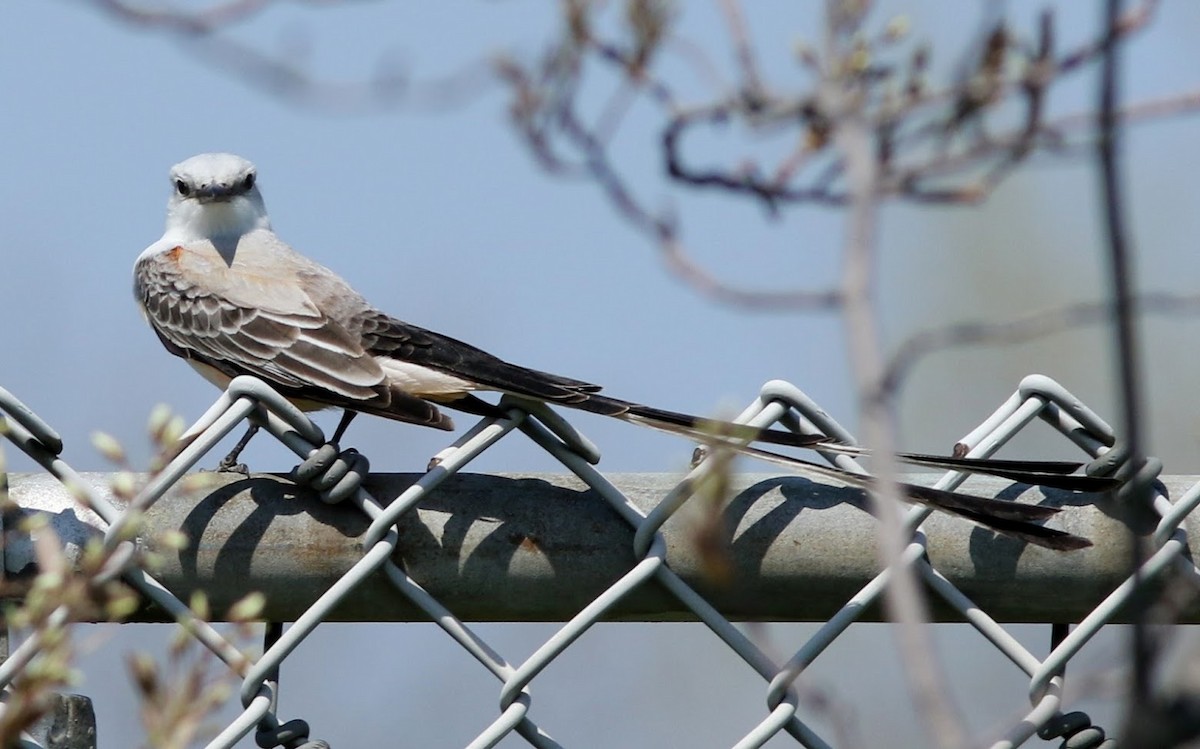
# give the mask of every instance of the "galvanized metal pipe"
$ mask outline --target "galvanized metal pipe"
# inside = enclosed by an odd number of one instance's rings
[[[575,614],[635,564],[632,528],[570,474],[464,475],[452,477],[397,525],[401,538],[397,561],[422,585],[462,619],[490,621],[562,621]],[[878,572],[875,523],[858,491],[797,478],[744,475],[737,480],[725,514],[724,544],[698,544],[699,509],[687,508],[663,527],[670,566],[731,619],[825,621]],[[176,486],[148,512],[143,539],[149,546],[163,530],[183,530],[193,542],[184,552],[164,551],[165,563],[155,576],[184,601],[196,588],[206,590],[217,614],[251,590],[266,593],[269,619],[292,621],[359,558],[368,520],[354,509],[322,504],[313,493],[277,475],[217,474],[210,486],[198,491]],[[1127,576],[1129,525],[1148,535],[1155,525],[1149,514],[1124,521],[1104,497],[1013,485],[1008,481],[975,478],[962,489],[973,493],[1065,507],[1053,524],[1093,540],[1092,549],[1062,554],[1028,546],[960,520],[936,515],[924,524],[935,569],[999,621],[1078,621]],[[45,474],[12,474],[9,494],[23,510],[49,513],[54,531],[73,549],[104,526],[100,519],[78,507],[60,483]],[[424,619],[382,576],[359,587],[330,618],[345,621],[418,621]],[[636,620],[684,620],[694,616],[654,582],[618,602],[609,618]],[[671,490],[679,478],[662,474],[617,474],[609,478],[635,504],[647,512]],[[3,564],[10,581],[30,576],[33,565],[30,540],[8,525]],[[367,489],[385,505],[418,477],[413,473],[372,475]],[[1176,476],[1161,479],[1170,497],[1179,497],[1198,477]],[[710,572],[723,545],[732,575],[716,580]],[[933,615],[945,621],[962,618],[934,597]],[[1184,612],[1185,622],[1200,622],[1200,602]],[[164,612],[146,609],[139,619],[163,620]],[[108,475],[86,474],[95,486],[107,486]],[[935,476],[914,476],[915,483],[931,483]],[[865,613],[863,620],[879,620],[878,611]]]

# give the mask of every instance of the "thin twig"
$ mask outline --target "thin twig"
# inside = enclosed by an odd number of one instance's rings
[[[1035,313],[1011,320],[962,322],[921,331],[902,342],[891,359],[884,380],[886,392],[894,394],[899,391],[912,368],[928,355],[948,349],[973,345],[995,345],[1024,343],[1089,325],[1114,321],[1114,304],[1110,302],[1083,302]],[[1154,292],[1135,296],[1138,315],[1177,315],[1200,316],[1200,295]]]
[[[141,3],[132,4],[123,0],[91,0],[98,8],[125,22],[148,27],[154,27],[191,34],[208,34],[249,19],[275,4],[276,0],[230,0],[193,12],[182,11],[165,3],[155,8]]]
[[[1120,124],[1118,118],[1120,55],[1121,47],[1118,42],[1121,0],[1107,0],[1100,89],[1097,116],[1098,137],[1097,150],[1115,319],[1114,333],[1116,348],[1121,434],[1130,455],[1130,464],[1140,466],[1144,460],[1141,416],[1143,412],[1140,358],[1133,297],[1134,280],[1130,245],[1127,236],[1120,158]],[[1132,678],[1129,710],[1136,716],[1149,702],[1153,653],[1144,610],[1135,606],[1132,615]],[[1129,544],[1134,588],[1142,587],[1141,571],[1146,555],[1139,539],[1134,536]],[[1149,487],[1137,499],[1149,502]]]
[[[751,42],[739,0],[721,0],[720,4],[734,47],[739,70],[741,77],[743,90],[750,92],[761,93],[763,88],[762,79]]]
[[[875,450],[872,468],[877,481],[871,495],[874,513],[879,520],[879,558],[891,574],[883,596],[890,620],[896,624],[897,650],[917,713],[926,721],[926,735],[938,746],[949,749],[967,746],[967,731],[954,703],[930,636],[928,606],[914,566],[902,563],[903,553],[912,540],[904,528],[893,404],[882,389],[885,365],[873,287],[878,267],[877,227],[881,201],[879,166],[871,141],[871,131],[853,83],[838,75],[824,81],[821,93],[827,109],[840,113],[832,139],[846,166],[850,202],[848,207],[841,286],[846,336],[858,399],[863,440]],[[845,46],[852,30],[831,16],[826,34],[827,57],[834,59],[854,53]]]
[[[879,198],[874,184],[874,163],[865,126],[843,121],[836,138],[846,160],[852,194],[844,256],[843,290],[845,323],[858,396],[864,442],[874,448],[872,468],[877,484],[872,494],[874,514],[879,518],[880,562],[892,572],[884,595],[890,619],[896,624],[897,649],[917,712],[927,723],[927,736],[943,749],[955,749],[968,745],[965,728],[951,698],[946,679],[940,668],[927,625],[929,619],[925,597],[914,568],[899,561],[911,540],[905,532],[902,513],[902,497],[898,483],[899,467],[891,400],[885,397],[882,388],[884,364],[871,287],[877,265],[875,232]]]

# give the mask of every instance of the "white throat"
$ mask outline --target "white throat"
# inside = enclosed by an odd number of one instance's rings
[[[168,208],[165,237],[182,242],[201,241],[205,240],[225,243],[234,242],[244,235],[256,230],[270,229],[270,222],[260,195],[255,190],[250,193],[233,197],[229,199],[204,202],[191,198],[173,197]]]

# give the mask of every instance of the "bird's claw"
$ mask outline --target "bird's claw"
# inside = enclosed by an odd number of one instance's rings
[[[336,443],[326,443],[316,450],[303,462],[293,469],[293,479],[316,490],[324,502],[333,504],[346,499],[358,490],[369,471],[369,461],[353,448],[341,451]]]
[[[237,473],[248,477],[251,473],[246,463],[236,463],[227,459],[223,459],[213,470],[214,473]]]

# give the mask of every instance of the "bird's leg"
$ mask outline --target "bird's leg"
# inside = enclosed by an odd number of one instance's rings
[[[332,437],[329,441],[335,444],[339,443],[345,431],[358,413],[357,411],[353,411],[348,409],[344,409],[343,414],[335,431]]]
[[[229,454],[224,457],[218,465],[216,470],[219,472],[236,472],[249,475],[249,471],[246,465],[237,463],[237,458],[260,428],[258,424],[251,422],[246,432],[234,447]]]

